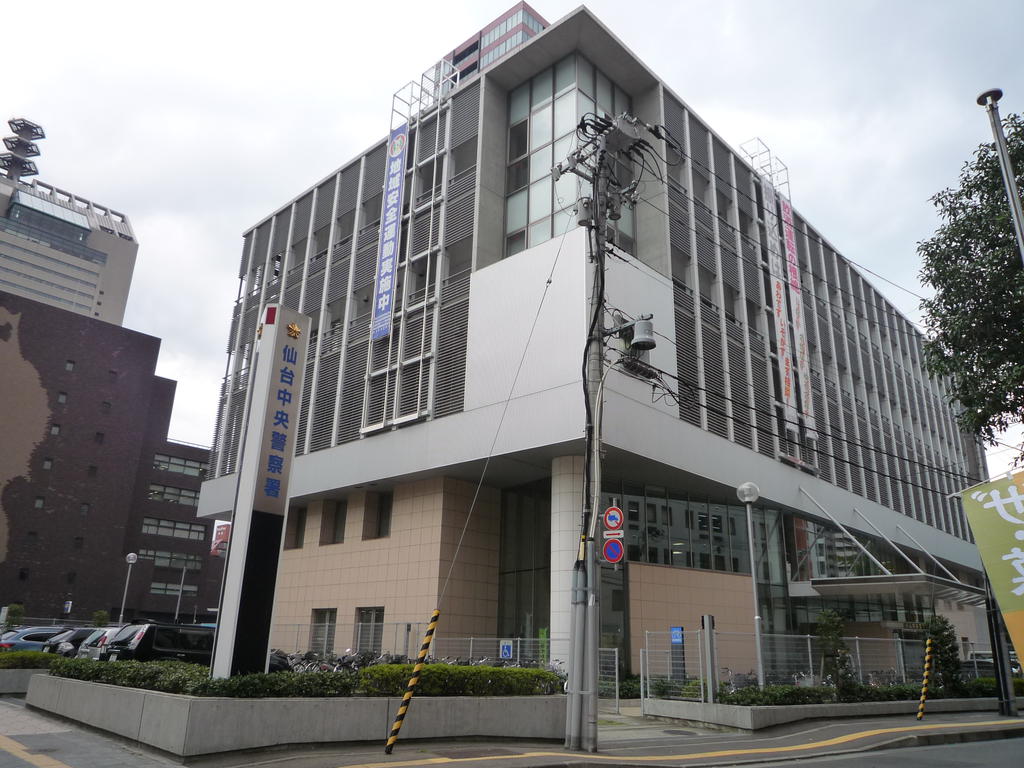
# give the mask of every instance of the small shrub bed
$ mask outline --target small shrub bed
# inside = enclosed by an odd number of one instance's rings
[[[359,691],[368,696],[400,696],[405,692],[413,665],[379,665],[365,668],[356,675],[349,672],[296,674],[291,672],[259,673],[212,680],[206,666],[173,661],[149,662],[124,661],[102,662],[86,659],[54,658],[50,674],[66,678],[171,693],[210,697],[255,698],[284,697],[348,697]],[[562,682],[558,675],[548,671],[531,669],[460,666],[437,664],[424,666],[417,694],[432,696],[483,696],[538,695],[560,692]]]
[[[50,667],[54,660],[61,658],[54,654],[44,653],[40,651],[7,651],[0,653],[0,669],[45,669]]]
[[[444,664],[424,665],[417,691],[417,695],[436,696],[501,696],[542,695],[562,692],[562,679],[556,674],[547,670],[503,667],[467,666]],[[395,665],[382,664],[364,668],[360,672],[360,686],[367,696],[401,696],[405,691],[413,668],[411,664]]]
[[[828,686],[806,687],[778,685],[760,689],[755,686],[731,692],[721,692],[719,696],[720,703],[744,706],[770,706],[807,704],[872,702],[918,700],[920,696],[921,685],[907,683],[888,686],[873,686],[853,684],[837,694],[836,688]],[[965,682],[963,691],[955,693],[941,688],[928,690],[928,699],[936,699],[962,697],[967,698],[995,697],[997,693],[994,678],[981,678]],[[1024,695],[1024,679],[1014,678],[1015,695]]]
[[[356,677],[349,673],[294,674],[289,672],[242,675],[224,679],[211,679],[206,666],[173,661],[149,662],[124,661],[102,662],[85,659],[57,659],[51,667],[51,674],[66,678],[170,693],[212,697],[253,698],[286,697],[328,697],[351,696],[356,686]]]

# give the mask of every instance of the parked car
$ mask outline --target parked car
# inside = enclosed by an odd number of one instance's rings
[[[75,656],[81,643],[94,632],[94,627],[79,627],[68,629],[53,636],[43,644],[42,652],[55,653],[69,658]]]
[[[33,627],[22,627],[9,630],[0,635],[0,651],[9,650],[42,650],[43,644],[56,634],[64,632],[68,628],[63,626],[37,626]]]
[[[108,643],[118,632],[122,627],[122,625],[117,625],[104,628],[95,629],[81,644],[78,649],[77,658],[87,658],[95,660],[99,660]]]
[[[214,634],[214,628],[195,625],[181,625],[146,622],[125,625],[107,644],[105,650],[101,652],[101,659],[112,660],[124,660],[129,659],[142,661],[163,660],[177,660],[209,665],[212,657]]]

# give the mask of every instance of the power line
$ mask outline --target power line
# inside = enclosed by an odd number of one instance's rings
[[[716,188],[720,184],[736,192],[738,196],[745,198],[753,207],[755,214],[758,208],[757,195],[752,195],[718,174],[699,159],[684,151],[682,146],[665,126],[656,126],[666,131],[665,142],[681,159],[686,158],[693,164],[705,171],[716,180]],[[842,255],[823,239],[820,234],[813,230],[804,218],[800,217],[802,228],[802,234],[819,246],[833,253],[840,258],[919,299],[924,300],[919,294],[890,280]],[[743,239],[752,240],[747,234],[733,227],[727,220],[711,211],[710,207],[704,206],[713,217],[718,219]],[[698,203],[702,204],[681,188],[681,193]],[[760,175],[757,171],[751,170],[755,178]],[[667,165],[678,165],[678,163],[669,163],[663,158]]]
[[[615,254],[619,259],[633,268],[640,271],[636,264],[632,261],[624,258]],[[674,345],[674,346],[678,344],[678,341],[672,339],[657,331],[654,331],[656,335],[660,336],[670,343]],[[912,459],[904,457],[895,456],[896,459],[908,461],[912,463],[918,463],[924,466],[933,466],[927,464],[923,462],[916,462]],[[853,442],[861,447],[866,447],[871,450],[880,451],[881,449],[876,448],[872,446],[868,446],[864,444],[860,444],[853,441]],[[944,469],[940,469],[937,467],[932,467],[940,471],[948,473],[956,470]],[[798,424],[791,421],[786,422],[792,424],[795,426],[799,426]],[[824,374],[824,372],[821,372],[822,377],[830,381]],[[717,396],[720,396],[716,393],[711,393]],[[835,439],[844,439],[836,437]],[[837,384],[837,381],[832,383]],[[673,277],[673,283],[675,280]]]

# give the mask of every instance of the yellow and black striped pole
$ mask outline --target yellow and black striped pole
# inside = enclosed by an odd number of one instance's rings
[[[391,754],[414,693],[420,679],[421,672],[427,656],[440,614],[440,610],[436,608],[433,612],[421,645],[413,671],[385,746],[385,754]]]
[[[926,643],[925,652],[924,669],[922,686],[917,716],[917,720],[923,719],[931,671],[932,655],[932,639],[928,638]]]

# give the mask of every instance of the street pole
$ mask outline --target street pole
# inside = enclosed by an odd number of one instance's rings
[[[181,577],[179,587],[174,618],[175,623],[177,623],[179,614],[186,572],[187,561],[183,561]]]
[[[137,554],[133,553],[128,553],[125,558],[125,560],[128,566],[122,600],[118,623],[123,625],[124,621],[124,615],[126,600],[131,574],[132,566],[137,560]]]
[[[753,596],[754,629],[758,687],[765,688],[765,679],[763,661],[761,624],[762,619],[759,608],[759,594],[757,576],[752,504],[759,499],[759,489],[753,482],[747,482],[737,487],[737,495],[740,501],[744,503],[746,508],[746,521]]]
[[[602,136],[598,141],[596,154],[597,164],[593,180],[593,249],[591,256],[593,279],[589,305],[592,328],[587,351],[587,395],[590,405],[590,422],[588,426],[589,454],[587,484],[589,495],[585,502],[588,511],[585,549],[586,587],[585,625],[581,744],[583,751],[596,752],[598,747],[598,734],[597,730],[598,708],[600,615],[600,569],[596,552],[597,518],[601,487],[601,453],[598,415],[600,411],[600,388],[603,372],[603,324],[601,315],[604,303],[603,276],[606,239],[609,170],[606,159],[606,137]]]
[[[989,116],[1007,196],[1013,220],[1015,236],[1022,261],[1024,263],[1024,214],[1019,193],[1016,185],[1015,174],[1009,155],[1003,131],[997,103],[1003,94],[1001,89],[995,88],[984,92],[977,97],[977,103],[985,108]]]

